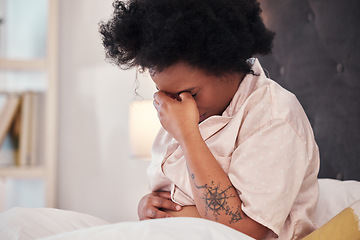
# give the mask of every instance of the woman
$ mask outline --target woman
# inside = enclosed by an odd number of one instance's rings
[[[314,229],[313,216],[318,196],[317,174],[319,167],[319,154],[311,127],[301,106],[293,95],[265,76],[258,59],[251,58],[256,54],[267,54],[271,52],[274,34],[265,27],[260,16],[261,10],[258,2],[251,0],[131,0],[127,3],[114,1],[114,15],[109,21],[101,24],[100,29],[108,58],[118,65],[125,68],[137,66],[149,71],[158,91],[154,95],[154,102],[162,127],[153,145],[153,160],[148,169],[151,193],[143,197],[139,204],[138,212],[140,220],[178,216],[200,217],[222,223],[257,239],[301,239]]]

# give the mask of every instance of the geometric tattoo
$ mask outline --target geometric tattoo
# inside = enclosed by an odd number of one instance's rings
[[[235,197],[231,194],[227,193],[229,189],[234,188],[231,184],[227,189],[220,189],[220,185],[215,186],[214,182],[212,180],[211,186],[206,185],[200,186],[196,185],[194,178],[194,174],[191,174],[191,177],[196,188],[205,190],[201,198],[205,200],[206,216],[210,211],[214,216],[217,221],[220,214],[219,210],[220,211],[225,211],[225,214],[231,217],[228,223],[234,223],[242,219],[241,214],[240,205],[235,212],[228,206],[227,200],[230,198]]]

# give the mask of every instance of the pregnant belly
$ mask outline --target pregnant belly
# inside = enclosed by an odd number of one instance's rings
[[[201,218],[195,206],[184,206],[181,211],[177,211],[167,210],[165,212],[174,217],[196,217]]]

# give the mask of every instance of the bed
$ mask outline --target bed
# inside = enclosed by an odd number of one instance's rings
[[[81,213],[57,209],[43,208],[13,208],[0,214],[0,240],[29,240],[38,239],[55,240],[116,239],[120,240],[125,239],[139,240],[146,239],[152,240],[167,239],[189,239],[222,240],[232,239],[251,240],[251,238],[224,225],[204,219],[194,218],[169,218],[153,220],[114,223],[110,223],[96,217]],[[337,232],[341,232],[339,239],[360,239],[360,224],[359,220],[360,210],[360,181],[343,181],[331,179],[319,179],[320,193],[319,201],[317,206],[315,223],[320,228],[314,232],[321,231],[325,228],[327,234],[334,237]],[[342,218],[334,223],[339,226],[338,222],[342,222],[349,226],[348,221],[343,220],[349,215],[342,216],[341,213],[350,206],[354,206],[352,211],[357,214],[355,220],[357,228],[351,232],[348,228],[325,227],[330,223],[340,217]],[[347,234],[351,233],[351,238],[344,238],[345,230]],[[180,231],[185,228],[187,231]],[[333,237],[330,239],[337,239]]]
[[[360,239],[359,222],[360,202],[360,107],[359,82],[360,76],[359,66],[360,56],[358,32],[354,31],[353,23],[360,22],[360,2],[356,0],[341,1],[331,0],[308,0],[304,1],[290,0],[261,0],[266,25],[277,33],[273,54],[267,57],[258,56],[263,65],[274,79],[286,88],[295,93],[304,107],[314,129],[315,136],[320,148],[321,164],[319,178],[320,193],[315,222],[319,228],[308,239],[333,239],[349,240]],[[18,240],[41,239],[51,240],[94,239],[190,239],[218,240],[229,239],[247,240],[251,238],[223,225],[203,219],[189,218],[172,218],[134,222],[109,223],[101,219],[81,213],[56,209],[32,209],[14,208],[0,214],[0,240]],[[352,212],[354,219],[349,219],[348,211]]]

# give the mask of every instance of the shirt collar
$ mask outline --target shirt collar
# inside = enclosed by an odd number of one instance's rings
[[[254,90],[254,88],[258,81],[265,78],[266,77],[264,72],[257,58],[252,58],[248,60],[248,64],[252,64],[252,73],[247,74],[242,81],[238,89],[229,105],[225,110],[222,115],[222,116],[227,117],[231,117],[238,111]]]
[[[263,79],[266,77],[264,72],[257,58],[252,58],[248,60],[249,64],[252,64],[252,73],[247,74],[242,81],[237,91],[233,97],[229,105],[225,110],[221,116],[215,115],[208,118],[202,122],[199,126],[200,132],[204,141],[205,141],[224,127],[230,122],[232,118],[245,102],[254,90],[255,86],[259,80]]]

